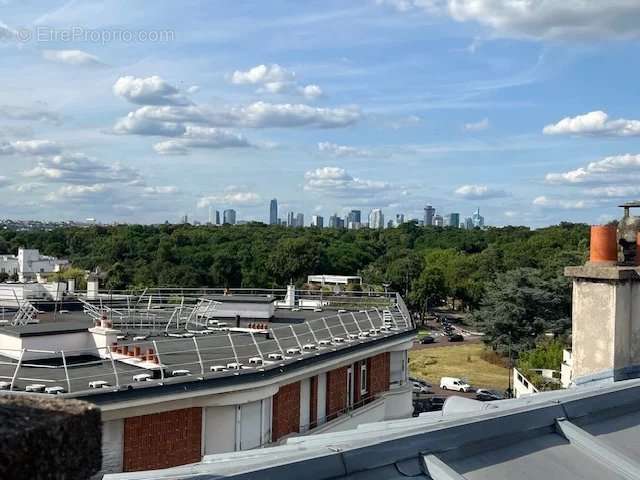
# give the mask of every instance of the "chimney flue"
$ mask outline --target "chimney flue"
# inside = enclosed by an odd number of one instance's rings
[[[591,227],[590,244],[590,263],[595,264],[600,264],[613,265],[617,264],[618,258],[617,230],[615,225],[596,225]]]

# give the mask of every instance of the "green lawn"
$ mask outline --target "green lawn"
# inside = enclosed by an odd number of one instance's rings
[[[411,376],[422,378],[438,386],[442,376],[465,378],[475,387],[492,388],[503,390],[508,387],[508,369],[503,367],[492,364],[480,358],[480,354],[484,348],[483,343],[473,343],[420,349],[409,351],[409,368]]]

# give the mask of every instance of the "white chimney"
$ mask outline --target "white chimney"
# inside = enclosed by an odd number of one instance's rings
[[[284,301],[284,306],[289,307],[294,307],[296,304],[295,297],[296,299],[296,290],[295,285],[288,285],[287,288],[287,292]]]

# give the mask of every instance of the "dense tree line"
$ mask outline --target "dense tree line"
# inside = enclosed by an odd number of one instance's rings
[[[0,252],[14,253],[21,246],[40,249],[42,253],[71,259],[75,267],[91,270],[98,269],[106,274],[105,287],[117,290],[131,287],[166,286],[282,287],[291,281],[302,286],[308,274],[361,274],[365,282],[372,285],[391,284],[390,289],[401,292],[419,317],[447,299],[463,309],[475,311],[475,318],[485,324],[500,344],[507,330],[520,339],[534,336],[558,321],[565,327],[569,293],[568,283],[561,276],[563,265],[583,263],[587,249],[588,227],[581,224],[566,224],[535,230],[524,227],[512,227],[465,230],[450,228],[422,228],[410,222],[394,229],[376,230],[298,229],[257,224],[217,227],[181,225],[143,226],[102,226],[21,232],[7,230],[0,232]],[[526,287],[526,294],[514,297],[512,285]],[[539,307],[544,307],[540,314],[527,319]]]

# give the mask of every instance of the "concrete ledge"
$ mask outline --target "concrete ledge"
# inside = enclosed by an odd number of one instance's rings
[[[618,266],[606,265],[587,264],[583,266],[569,266],[564,268],[564,275],[573,278],[580,278],[602,280],[616,280],[620,281],[625,280],[640,280],[639,267]]]
[[[75,400],[67,400],[35,395],[10,394],[0,396],[0,479],[30,479],[63,478],[68,480],[87,479],[100,470],[102,461],[101,448],[101,423],[99,409],[88,403]]]

